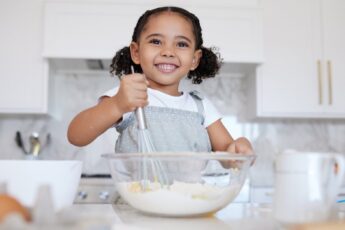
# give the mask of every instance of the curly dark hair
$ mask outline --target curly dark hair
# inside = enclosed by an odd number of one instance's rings
[[[195,39],[196,46],[195,49],[201,49],[202,53],[198,67],[194,70],[189,72],[187,77],[192,80],[193,84],[200,84],[204,79],[214,77],[218,72],[222,64],[222,60],[219,53],[215,47],[207,48],[203,46],[202,30],[200,24],[199,19],[193,14],[186,10],[182,8],[171,6],[167,6],[165,7],[161,7],[146,11],[139,19],[135,27],[132,37],[132,42],[138,42],[139,38],[144,27],[147,23],[149,19],[152,15],[156,15],[165,12],[172,12],[177,13],[184,17],[191,22]],[[126,46],[116,52],[116,53],[112,60],[110,73],[119,77],[131,73],[131,66],[135,67],[134,68],[135,72],[139,73],[143,72],[140,65],[134,63],[131,58],[130,52],[130,48]]]

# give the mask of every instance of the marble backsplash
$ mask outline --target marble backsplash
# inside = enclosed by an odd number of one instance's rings
[[[336,152],[345,153],[345,120],[272,119],[256,120],[237,119],[245,117],[247,103],[246,88],[246,77],[234,77],[220,76],[206,81],[200,85],[193,85],[188,81],[183,81],[182,88],[187,90],[193,88],[202,92],[213,101],[216,106],[224,115],[223,121],[233,137],[246,136],[251,140],[258,158],[251,171],[251,184],[257,186],[272,186],[274,178],[273,169],[275,156],[286,149],[294,149],[302,151]],[[0,142],[1,148],[0,159],[24,159],[25,156],[14,140],[16,131],[21,131],[27,149],[29,145],[29,135],[33,132],[38,132],[43,143],[47,134],[51,135],[51,143],[45,146],[41,154],[41,159],[78,159],[84,162],[84,173],[109,173],[106,162],[100,155],[104,153],[113,152],[117,134],[115,129],[110,129],[88,146],[79,148],[68,143],[66,133],[69,122],[78,112],[97,103],[97,98],[105,91],[118,84],[118,80],[105,73],[84,74],[56,73],[51,76],[50,83],[50,114],[42,116],[32,115],[20,115],[14,116],[0,115]]]

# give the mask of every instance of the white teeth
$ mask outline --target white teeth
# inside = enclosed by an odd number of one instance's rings
[[[160,69],[162,71],[166,72],[170,72],[176,69],[176,66],[171,64],[159,64],[157,65],[158,69]]]

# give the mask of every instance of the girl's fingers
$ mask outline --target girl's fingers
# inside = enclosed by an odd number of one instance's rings
[[[227,149],[227,152],[234,153],[236,153],[236,147],[235,142],[232,142]]]
[[[148,105],[150,103],[146,100],[138,100],[137,103],[137,107],[144,107]]]
[[[136,73],[134,74],[130,74],[132,75],[127,78],[127,79],[137,82],[145,82],[147,81],[145,76],[144,74],[140,74]]]
[[[244,142],[238,141],[237,140],[230,144],[227,150],[228,152],[235,153],[248,154],[253,154],[253,148],[252,150],[251,146]]]
[[[235,140],[236,146],[236,152],[238,153],[249,154],[247,155],[251,154],[254,154],[253,149],[251,145],[251,144],[248,139],[242,137],[240,138],[239,138]]]
[[[249,154],[253,154],[252,150],[248,147],[246,146],[239,146],[238,148],[238,152],[241,153],[251,155]]]
[[[143,74],[135,73],[136,74],[131,74],[127,75],[121,80],[120,85],[120,89],[123,100],[124,104],[127,104],[127,108],[130,108],[131,112],[134,108],[139,107],[143,107],[148,105],[148,96],[147,94],[148,82]]]
[[[147,81],[144,77],[143,75],[135,74],[135,76],[126,78],[121,82],[122,86],[123,84],[125,88],[126,87],[133,89],[142,91],[146,91],[148,86],[148,82]]]
[[[146,105],[148,104],[148,98],[147,91],[143,91],[134,89],[130,89],[132,90],[127,91],[125,95],[126,95],[125,97],[128,102],[131,106],[135,106],[136,107]]]
[[[136,91],[131,95],[134,99],[135,97],[135,100],[144,100],[144,101],[148,100],[148,96],[146,91]]]
[[[137,84],[133,84],[132,87],[133,89],[141,92],[146,92],[148,87],[147,86],[145,83],[135,83]]]

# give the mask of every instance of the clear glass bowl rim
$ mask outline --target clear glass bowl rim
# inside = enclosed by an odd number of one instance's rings
[[[140,153],[112,153],[102,154],[101,156],[108,159],[133,159],[147,157],[157,158],[164,159],[175,158],[173,159],[180,158],[194,158],[212,160],[226,160],[249,161],[253,161],[256,157],[254,154],[250,155],[246,154],[223,152],[218,152],[220,151],[216,152],[162,152]]]

